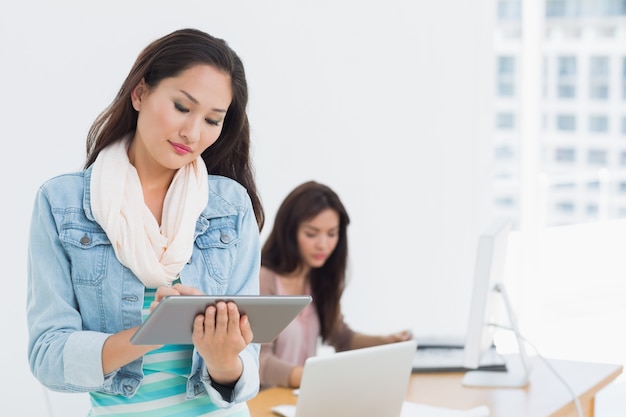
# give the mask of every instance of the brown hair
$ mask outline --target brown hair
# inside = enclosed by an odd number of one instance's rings
[[[350,221],[347,211],[336,193],[327,186],[310,180],[300,185],[290,192],[281,204],[277,212],[273,227],[262,249],[261,264],[279,274],[289,274],[299,269],[302,265],[297,238],[298,229],[301,223],[311,219],[326,209],[332,209],[340,216],[339,235],[337,246],[323,266],[311,270],[309,275],[313,300],[320,320],[322,340],[326,340],[331,334],[340,316],[340,302],[345,286],[345,280],[348,252],[347,227]]]

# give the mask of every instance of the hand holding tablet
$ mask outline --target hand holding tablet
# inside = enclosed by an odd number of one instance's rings
[[[252,343],[262,343],[271,342],[297,315],[313,299],[309,296],[258,295],[220,296],[196,295],[171,295],[162,299],[131,338],[131,343],[138,345],[169,344],[191,344],[191,338],[194,318],[199,314],[203,314],[207,306],[214,304],[219,301],[231,301],[236,303],[241,314],[247,314],[254,336]]]

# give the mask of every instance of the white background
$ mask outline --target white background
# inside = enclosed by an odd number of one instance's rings
[[[21,0],[0,5],[0,123],[4,149],[0,154],[3,197],[1,228],[5,236],[2,255],[5,294],[0,313],[3,338],[0,367],[6,377],[0,407],[5,415],[46,415],[43,392],[27,368],[25,323],[26,251],[30,212],[37,187],[51,176],[79,169],[84,162],[85,136],[92,121],[113,98],[140,50],[152,40],[180,27],[197,27],[227,40],[244,60],[249,82],[253,153],[260,192],[267,212],[266,236],[279,203],[294,186],[311,178],[326,183],[339,193],[350,214],[350,281],[344,300],[344,313],[354,328],[367,332],[390,332],[410,327],[417,335],[464,334],[477,235],[490,219],[490,144],[492,81],[491,41],[493,12],[489,0],[405,1],[125,1],[87,2]],[[85,415],[84,402],[71,400],[57,401],[58,416]]]

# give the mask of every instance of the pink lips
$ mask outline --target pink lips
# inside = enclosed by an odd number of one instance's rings
[[[182,144],[170,142],[170,143],[174,149],[177,153],[182,155],[187,154],[191,152],[191,148]]]

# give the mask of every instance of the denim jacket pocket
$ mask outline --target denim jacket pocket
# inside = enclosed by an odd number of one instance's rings
[[[232,272],[234,260],[236,259],[236,255],[237,245],[240,240],[239,234],[236,228],[234,218],[230,217],[219,218],[211,219],[208,228],[196,238],[196,246],[200,251],[209,273],[216,281],[223,284],[227,282]]]
[[[106,234],[101,230],[95,230],[85,225],[73,224],[62,227],[59,237],[70,259],[72,281],[76,284],[89,285],[99,285],[106,274],[107,257],[111,249],[111,244]]]

